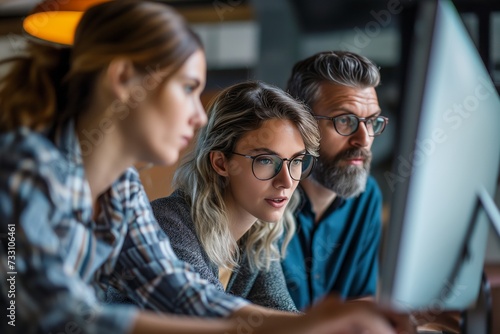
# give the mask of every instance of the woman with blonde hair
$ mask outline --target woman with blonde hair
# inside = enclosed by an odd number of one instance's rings
[[[204,52],[200,42],[180,16],[168,6],[146,1],[121,0],[106,2],[91,8],[84,14],[76,30],[73,47],[65,49],[29,41],[27,53],[4,62],[11,64],[10,71],[0,81],[0,277],[0,307],[8,313],[0,323],[0,333],[235,333],[239,331],[237,318],[255,314],[270,314],[267,310],[249,304],[244,300],[219,292],[175,256],[167,239],[156,221],[134,165],[141,161],[169,165],[177,161],[180,150],[187,145],[195,130],[207,122],[199,97],[205,83],[206,68]],[[307,317],[291,320],[284,330],[291,333],[331,332],[357,322],[352,316],[363,314],[372,315],[369,326],[386,326],[381,317],[365,308],[339,316],[327,315],[325,311],[335,301],[330,301]],[[113,285],[137,303],[139,307],[101,303],[100,297],[109,285]],[[284,317],[277,315],[264,319],[255,333],[273,333]],[[224,320],[196,320],[156,314],[139,308],[179,314],[229,318]]]
[[[297,204],[294,191],[300,181],[309,175],[313,167],[319,144],[319,132],[316,122],[306,107],[278,88],[261,82],[251,81],[232,86],[219,93],[208,108],[208,125],[200,130],[194,150],[176,172],[174,179],[176,190],[171,196],[153,201],[152,206],[160,225],[169,237],[173,248],[179,258],[189,263],[206,279],[215,285],[219,290],[243,297],[256,304],[281,310],[297,311],[288,293],[281,268],[280,261],[288,242],[294,231],[293,212]],[[284,241],[280,249],[277,243],[284,233]]]

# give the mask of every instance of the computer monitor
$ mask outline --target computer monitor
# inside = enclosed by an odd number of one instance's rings
[[[490,204],[498,182],[500,158],[500,100],[488,73],[453,4],[449,1],[421,1],[418,8],[406,75],[401,115],[401,131],[393,169],[384,176],[392,191],[390,220],[383,236],[379,296],[380,303],[401,311],[430,310],[465,310],[475,302],[480,287],[489,222],[481,206]]]

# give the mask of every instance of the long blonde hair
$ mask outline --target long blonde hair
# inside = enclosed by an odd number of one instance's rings
[[[191,213],[197,234],[210,260],[220,267],[236,267],[240,256],[239,247],[229,231],[229,223],[223,198],[228,182],[214,170],[210,161],[210,151],[221,151],[229,158],[241,137],[248,132],[260,128],[263,122],[272,119],[290,120],[296,125],[303,139],[307,152],[316,156],[319,146],[319,131],[316,122],[307,108],[279,88],[257,81],[250,81],[231,86],[218,94],[208,107],[208,125],[199,131],[194,151],[185,158],[183,163],[174,175],[174,187],[181,189],[186,199],[191,206]],[[258,220],[243,237],[245,241],[245,250],[253,269],[268,269],[272,261],[280,259],[295,230],[293,213],[298,203],[298,195],[294,193],[281,220],[276,223],[267,223]],[[286,233],[280,252],[277,242]]]
[[[107,2],[91,7],[83,16],[76,30],[73,48],[61,47],[29,41],[25,54],[4,60],[0,64],[12,64],[10,70],[4,78],[0,80],[0,132],[9,131],[21,126],[42,130],[88,109],[98,76],[114,58],[125,58],[130,60],[139,73],[154,75],[159,82],[155,89],[151,89],[151,93],[157,91],[171,74],[183,64],[191,54],[202,48],[200,40],[189,28],[183,18],[168,6],[145,1],[121,0]]]

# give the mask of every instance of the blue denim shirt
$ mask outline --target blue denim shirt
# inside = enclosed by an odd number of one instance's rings
[[[85,177],[81,153],[73,122],[68,122],[51,140],[39,133],[22,128],[15,132],[0,135],[0,275],[1,283],[0,308],[14,314],[14,322],[4,316],[0,326],[0,332],[30,333],[34,332],[125,333],[129,331],[137,311],[135,307],[101,303],[102,292],[111,284],[123,292],[143,308],[181,314],[207,316],[226,316],[247,303],[243,300],[220,292],[175,256],[168,239],[157,223],[136,170],[128,169],[99,199],[102,210],[96,221],[92,219],[92,203],[89,185]],[[16,281],[14,286],[6,282]]]
[[[381,232],[381,210],[382,198],[380,190],[374,179],[370,177],[364,192],[355,198],[345,200],[340,198],[336,199],[317,224],[315,224],[315,216],[311,204],[304,191],[300,187],[302,201],[297,213],[297,230],[287,249],[286,257],[282,264],[289,291],[298,309],[302,310],[327,294],[334,293],[345,298],[352,298],[375,295],[378,272],[378,250]]]

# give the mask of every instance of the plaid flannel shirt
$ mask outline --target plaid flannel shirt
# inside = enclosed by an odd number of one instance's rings
[[[80,146],[74,130],[74,122],[70,121],[55,134],[52,141],[42,134],[22,128],[15,132],[0,135],[0,287],[0,307],[8,313],[1,321],[0,331],[54,333],[69,331],[83,333],[128,333],[137,311],[136,307],[121,305],[109,305],[101,301],[108,284],[113,285],[145,309],[179,314],[218,317],[226,316],[246,304],[244,300],[222,293],[194,272],[189,265],[179,260],[173,252],[167,237],[157,224],[136,170],[129,169],[99,198],[102,211],[96,221],[92,219],[92,203],[89,185],[85,177]],[[14,304],[14,322],[9,324],[12,309]]]

